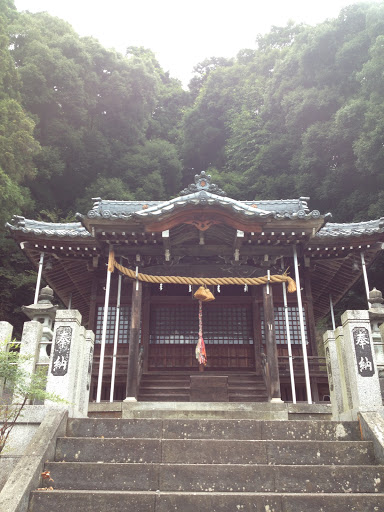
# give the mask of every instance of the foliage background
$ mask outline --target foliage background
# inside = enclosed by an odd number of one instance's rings
[[[284,27],[272,27],[268,34],[256,37],[256,48],[240,50],[234,59],[211,56],[196,66],[187,92],[179,82],[162,69],[151,50],[129,46],[125,55],[106,49],[94,38],[78,36],[69,24],[46,13],[17,13],[12,0],[0,0],[0,225],[14,214],[54,221],[72,219],[76,211],[86,212],[92,205],[91,197],[99,196],[108,199],[168,199],[194,180],[194,174],[207,169],[229,196],[240,199],[260,199],[311,196],[310,207],[324,213],[331,211],[336,222],[360,221],[381,217],[384,205],[384,4],[359,3],[343,9],[338,16],[314,27],[289,23]],[[0,317],[20,326],[20,306],[31,302],[35,273],[13,242],[3,230],[0,236]],[[380,259],[371,271],[371,284],[384,288],[383,264]],[[357,308],[365,305],[363,287],[359,283],[349,298]]]

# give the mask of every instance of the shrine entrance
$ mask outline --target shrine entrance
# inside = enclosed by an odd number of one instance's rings
[[[147,283],[143,288],[140,327],[139,354],[140,374],[144,383],[151,388],[168,387],[173,380],[183,381],[184,387],[188,386],[190,376],[199,374],[199,366],[195,353],[198,336],[199,321],[198,314],[198,300],[193,298],[195,288],[187,285],[166,284],[161,286]],[[252,286],[247,289],[243,286],[230,285],[211,288],[216,300],[203,304],[203,337],[206,345],[207,359],[204,375],[226,375],[234,386],[241,387],[234,379],[265,381],[265,364],[267,356],[267,335],[265,327],[265,307],[263,296],[265,291],[262,286]],[[113,357],[113,345],[116,333],[117,307],[111,303],[108,308],[102,400],[108,400],[112,381],[112,362],[116,360],[114,400],[124,400],[126,396],[128,355],[130,338],[131,306],[132,282],[125,280],[122,287],[116,355]],[[281,286],[275,284],[269,293],[274,295],[273,311],[275,336],[282,397],[286,400],[291,400],[287,331]],[[295,297],[292,293],[288,298],[288,309],[289,329],[295,368],[297,393],[300,400],[305,400],[303,360],[299,316],[299,311]],[[97,308],[96,339],[91,398],[95,399],[104,310],[100,296],[100,303]],[[308,345],[312,374],[321,376],[318,358],[313,356]],[[309,340],[307,330],[307,303],[304,307],[304,325],[307,344]],[[112,287],[112,296],[117,292]]]
[[[319,401],[323,395],[329,395],[325,359],[317,353],[316,322],[327,315],[357,279],[363,274],[368,289],[366,270],[382,248],[383,232],[381,219],[363,223],[331,224],[327,215],[308,208],[308,198],[261,200],[236,200],[228,197],[203,170],[178,196],[166,201],[139,200],[129,201],[94,199],[93,207],[75,223],[49,223],[16,216],[6,226],[38,270],[37,293],[42,276],[67,307],[79,311],[85,326],[95,333],[94,356],[88,367],[91,372],[91,401],[141,400],[144,380],[148,378],[147,391],[156,386],[153,381],[157,375],[167,381],[157,387],[167,389],[169,381],[213,380],[228,376],[228,399],[259,401],[260,395],[249,396],[233,391],[242,388],[244,381],[261,379],[271,401]],[[203,305],[202,335],[206,345],[207,365],[201,375],[195,355],[196,344],[203,348],[199,331],[199,315],[193,287],[210,286],[216,300]],[[181,391],[167,399],[190,400],[192,396]],[[355,269],[360,260],[362,270]]]
[[[206,346],[208,362],[205,371],[237,371],[242,370],[255,371],[255,356],[253,334],[253,322],[251,304],[249,300],[235,302],[217,298],[214,303],[204,304],[203,311],[203,336]],[[198,365],[195,355],[195,349],[198,338],[198,303],[188,298],[185,302],[184,297],[178,297],[175,301],[152,303],[150,317],[147,371],[178,370],[198,371]]]

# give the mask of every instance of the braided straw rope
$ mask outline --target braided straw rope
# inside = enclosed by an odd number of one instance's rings
[[[287,289],[290,294],[296,291],[296,283],[291,277],[285,274],[281,275],[274,275],[251,278],[238,278],[234,277],[214,278],[201,278],[174,276],[157,276],[140,273],[136,274],[136,272],[121,265],[115,260],[113,251],[111,251],[109,255],[108,270],[113,273],[114,267],[123,274],[133,279],[137,279],[144,282],[154,283],[171,284],[200,285],[261,285],[269,283],[280,283],[287,282],[288,286]]]

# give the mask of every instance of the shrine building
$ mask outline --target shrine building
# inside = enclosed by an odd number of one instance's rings
[[[121,401],[128,397],[139,400],[194,401],[306,401],[310,403],[329,400],[328,380],[324,354],[318,353],[315,324],[326,316],[360,277],[364,276],[367,295],[369,290],[366,270],[382,249],[384,238],[384,219],[345,224],[331,223],[331,215],[309,210],[307,198],[280,200],[240,201],[228,198],[203,171],[191,185],[169,201],[113,201],[96,198],[92,209],[73,223],[48,223],[15,216],[7,227],[26,255],[39,271],[35,300],[37,304],[41,280],[48,284],[66,308],[80,310],[83,324],[95,333],[90,401]],[[202,303],[201,331],[205,344],[207,364],[200,368],[195,353],[199,335],[199,301],[193,296],[202,284],[214,295],[214,300]],[[211,378],[199,387],[198,377]]]

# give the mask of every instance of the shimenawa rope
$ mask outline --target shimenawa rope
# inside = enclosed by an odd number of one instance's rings
[[[288,286],[287,289],[290,294],[296,291],[296,284],[294,280],[285,273],[281,275],[273,275],[260,277],[248,278],[225,277],[219,278],[201,278],[174,276],[157,276],[140,273],[136,274],[136,272],[121,265],[115,260],[114,252],[110,250],[108,264],[108,271],[113,272],[115,268],[125,275],[134,280],[137,279],[144,282],[168,284],[203,285],[261,285],[271,283],[280,283],[287,282]]]

